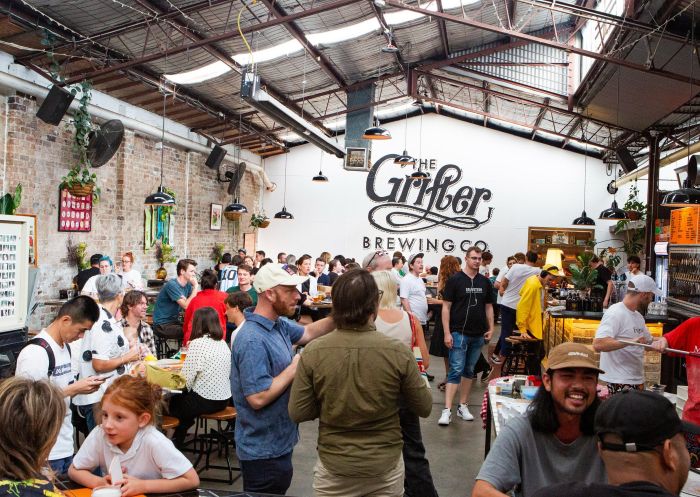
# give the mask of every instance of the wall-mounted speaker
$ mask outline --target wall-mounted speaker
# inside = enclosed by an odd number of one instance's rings
[[[227,152],[224,148],[217,145],[210,153],[205,163],[208,168],[215,170],[217,170],[227,153]]]
[[[36,114],[37,117],[49,124],[58,125],[68,109],[74,98],[73,94],[54,84]]]
[[[637,168],[637,164],[632,156],[628,150],[624,147],[620,147],[615,150],[615,153],[622,168],[625,174],[629,173]]]

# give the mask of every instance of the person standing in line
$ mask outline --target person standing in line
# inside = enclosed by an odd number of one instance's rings
[[[603,307],[607,309],[611,303],[611,300],[614,288],[614,283],[612,279],[612,272],[603,263],[599,258],[600,257],[594,255],[590,261],[589,266],[597,271],[597,276],[593,290],[592,288],[592,293],[596,293],[603,296]]]
[[[601,380],[605,381],[611,394],[630,389],[644,390],[644,351],[642,347],[628,345],[618,340],[622,339],[651,345],[655,341],[645,324],[645,320],[639,309],[647,305],[653,300],[654,296],[662,294],[653,279],[645,275],[632,276],[627,285],[627,292],[622,301],[612,305],[604,314],[593,341],[593,347],[596,352],[600,352],[600,359],[601,367],[606,371],[601,376]]]
[[[298,426],[290,419],[288,411],[289,388],[294,378],[300,355],[294,355],[293,345],[304,345],[312,340],[333,330],[335,325],[331,318],[325,318],[303,327],[286,318],[294,314],[299,295],[297,285],[303,283],[307,278],[289,274],[278,264],[269,263],[259,269],[253,285],[258,294],[258,303],[254,310],[246,309],[244,313],[245,321],[237,335],[232,350],[231,389],[237,413],[235,432],[236,451],[240,462],[244,491],[285,495],[293,477],[292,452],[298,440]]]
[[[81,338],[94,324],[100,317],[100,309],[93,299],[87,296],[79,296],[63,304],[53,321],[24,347],[17,358],[16,376],[37,380],[46,379],[62,391],[66,409],[57,438],[48,454],[48,461],[52,470],[59,476],[66,475],[74,454],[73,427],[71,421],[70,398],[77,395],[95,393],[106,379],[96,376],[87,376],[75,382],[71,366],[71,350],[69,344]],[[3,450],[9,450],[8,446],[3,446]]]
[[[407,260],[408,272],[401,280],[399,289],[399,293],[401,304],[404,310],[414,315],[419,321],[424,328],[428,319],[428,307],[425,284],[419,276],[423,269],[423,253],[417,253],[409,256]]]
[[[460,394],[460,401],[457,413],[463,420],[470,421],[474,419],[468,408],[468,402],[473,380],[475,366],[480,356],[483,345],[490,340],[494,329],[493,294],[491,282],[479,272],[482,250],[476,247],[470,247],[466,253],[466,263],[463,271],[458,272],[447,281],[443,294],[442,316],[445,346],[449,349],[449,369],[446,387],[445,406],[437,423],[442,426],[450,425],[452,404],[459,386]]]

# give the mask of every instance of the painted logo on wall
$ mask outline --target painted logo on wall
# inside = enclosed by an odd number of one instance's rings
[[[389,154],[376,161],[370,170],[366,182],[366,194],[373,202],[380,203],[368,211],[368,220],[372,226],[383,231],[393,233],[409,233],[442,227],[460,230],[474,230],[489,222],[495,209],[485,205],[492,200],[492,191],[487,188],[465,185],[459,186],[463,171],[456,165],[450,163],[437,169],[435,160],[421,160],[420,170],[430,170],[430,180],[413,180],[409,178],[412,171],[392,163],[398,155]],[[380,186],[381,178],[389,176],[385,183]],[[384,169],[394,168],[395,172]]]

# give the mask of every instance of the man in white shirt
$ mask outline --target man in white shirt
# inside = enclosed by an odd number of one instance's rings
[[[91,376],[75,382],[71,367],[71,351],[68,344],[82,337],[84,333],[92,327],[99,317],[99,308],[93,299],[87,296],[79,296],[65,303],[60,309],[55,319],[22,349],[17,360],[16,375],[37,380],[47,380],[63,390],[67,410],[57,439],[49,455],[49,463],[52,469],[58,476],[65,475],[72,461],[74,452],[73,431],[71,420],[70,398],[79,394],[89,394],[97,391],[105,379],[98,376]]]
[[[648,305],[656,295],[662,294],[653,279],[646,275],[640,274],[632,277],[628,282],[627,291],[622,301],[610,306],[603,316],[600,325],[596,331],[593,347],[596,352],[600,352],[600,363],[605,372],[599,378],[606,383],[611,394],[630,389],[644,389],[644,348],[637,346],[633,346],[620,342],[619,340],[633,341],[650,345],[654,340],[646,326],[644,317],[637,311],[640,307]]]
[[[504,359],[510,354],[511,348],[510,343],[505,339],[511,336],[516,328],[516,311],[518,303],[520,299],[520,291],[529,277],[540,273],[540,268],[536,267],[536,263],[538,259],[538,253],[529,250],[525,256],[525,264],[515,264],[507,271],[499,285],[499,292],[502,296],[500,309],[501,313],[501,332],[497,346],[499,353],[498,359],[494,361],[493,370],[490,376],[495,377],[499,376]]]
[[[401,304],[404,310],[415,315],[422,325],[426,325],[428,318],[428,307],[425,284],[419,276],[423,270],[423,253],[418,253],[409,256],[407,263],[409,271],[402,279],[400,285],[399,293]]]

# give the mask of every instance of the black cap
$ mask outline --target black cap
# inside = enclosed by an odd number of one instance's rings
[[[99,264],[100,260],[102,259],[103,255],[98,253],[99,254],[93,254],[90,258],[90,264],[93,265]]]
[[[618,393],[602,403],[598,409],[595,418],[595,430],[602,443],[603,450],[633,452],[652,450],[677,434],[683,432],[693,434],[700,434],[700,426],[683,421],[679,418],[674,405],[662,395],[647,391],[628,390]],[[622,438],[622,443],[612,443],[603,441],[605,434],[614,434]]]

